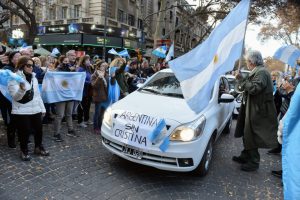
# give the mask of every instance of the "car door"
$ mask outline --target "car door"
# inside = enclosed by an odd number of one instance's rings
[[[219,123],[218,130],[222,129],[225,126],[227,117],[228,115],[228,109],[229,111],[228,103],[218,103],[219,111]],[[227,93],[229,93],[229,85],[227,79],[223,77],[220,78],[218,98],[220,98],[222,94]]]
[[[226,119],[224,119],[226,122],[224,123],[226,123],[228,118],[229,118],[232,112],[233,108],[233,103],[224,103],[223,107],[224,105],[225,114],[224,118]],[[222,80],[225,88],[225,92],[229,94],[230,92],[230,87],[228,79],[226,77],[222,77]]]

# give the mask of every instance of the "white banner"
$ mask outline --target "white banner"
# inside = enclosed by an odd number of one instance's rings
[[[160,121],[160,118],[132,112],[128,111],[123,111],[118,114],[116,114],[113,118],[113,137],[119,141],[129,145],[143,149],[144,149],[152,145],[151,142],[147,136],[147,135],[155,129]]]

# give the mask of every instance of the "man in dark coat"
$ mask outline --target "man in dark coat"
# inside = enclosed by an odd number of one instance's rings
[[[260,156],[257,148],[273,148],[277,146],[277,139],[276,135],[278,126],[278,121],[276,117],[276,110],[273,95],[273,83],[270,74],[263,65],[263,61],[261,53],[257,51],[251,51],[246,55],[247,66],[251,72],[248,77],[244,78],[239,74],[236,77],[238,81],[238,86],[241,91],[244,91],[243,100],[241,107],[241,111],[238,120],[235,135],[237,137],[243,137],[244,150],[242,151],[240,156],[235,156],[231,159],[236,162],[242,164],[241,169],[244,171],[256,171],[259,167]]]

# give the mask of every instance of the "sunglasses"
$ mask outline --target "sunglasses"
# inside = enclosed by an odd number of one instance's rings
[[[34,66],[31,64],[25,64],[26,67],[31,68]]]

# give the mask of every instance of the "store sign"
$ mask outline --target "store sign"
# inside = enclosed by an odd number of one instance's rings
[[[25,32],[21,31],[21,29],[16,29],[12,31],[12,38],[17,39],[23,38],[24,37],[24,33]]]
[[[104,37],[96,35],[92,35],[84,34],[83,37],[83,44],[86,45],[90,45],[103,46],[104,44]],[[106,47],[107,46],[118,47],[122,47],[122,38],[112,37],[107,37],[105,40]]]
[[[55,44],[56,45],[81,45],[82,39],[82,35],[80,34],[58,34],[52,35],[43,35],[39,36],[34,39],[34,44],[51,45]]]
[[[137,41],[132,40],[128,39],[124,39],[123,42],[124,40],[124,47],[126,48],[130,48],[134,49],[137,48]]]

